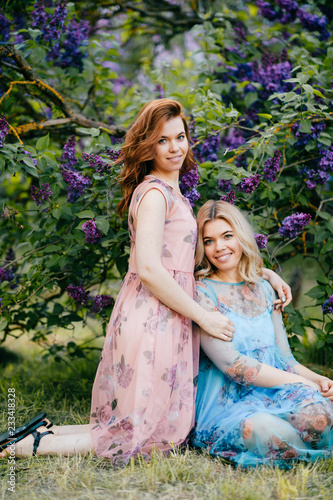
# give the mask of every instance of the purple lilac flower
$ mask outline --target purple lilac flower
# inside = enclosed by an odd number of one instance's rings
[[[218,135],[213,135],[208,137],[204,140],[196,145],[193,149],[193,153],[197,160],[201,163],[208,161],[214,162],[217,161],[217,154],[220,144],[220,139]]]
[[[256,241],[257,245],[259,249],[263,249],[266,248],[268,240],[267,241],[267,236],[264,235],[259,233],[260,234],[254,234],[254,237]]]
[[[265,161],[263,169],[265,179],[266,179],[268,183],[276,181],[277,179],[278,174],[279,170],[279,164],[281,157],[281,153],[279,150],[275,150],[273,158],[270,158]]]
[[[180,188],[182,193],[185,197],[189,199],[191,206],[194,207],[195,202],[199,199],[201,195],[197,190],[196,187],[199,181],[199,174],[197,169],[197,165],[195,164],[192,169],[188,172],[182,175],[180,179]]]
[[[322,158],[320,159],[319,166],[320,169],[326,172],[332,172],[333,170],[333,146],[330,147],[326,149],[321,149],[320,152]]]
[[[5,137],[8,133],[8,123],[5,119],[3,115],[0,119],[0,147],[3,147],[3,141]]]
[[[85,222],[82,226],[86,240],[88,244],[96,244],[100,242],[102,238],[102,233],[97,227],[94,220],[92,219],[90,220]]]
[[[81,286],[77,286],[73,284],[70,284],[66,289],[67,294],[72,298],[79,304],[86,305],[88,301],[90,298],[89,292],[86,292],[84,288]]]
[[[105,149],[105,154],[113,161],[117,161],[121,153],[121,150],[115,150],[108,148]]]
[[[235,201],[235,196],[236,194],[234,190],[231,191],[225,195],[224,195],[219,199],[223,201],[229,202],[229,203],[234,205]]]
[[[99,174],[108,173],[110,169],[110,164],[108,163],[99,156],[97,155],[83,153],[81,157],[85,160],[84,161],[88,162],[90,167],[95,169]]]
[[[158,84],[157,84],[154,89],[154,93],[156,94],[156,98],[159,99],[164,98],[165,96],[165,91],[162,85]]]
[[[192,169],[188,172],[180,176],[180,186],[183,193],[184,193],[192,188],[196,187],[199,181],[199,174],[197,169],[197,165],[194,165]]]
[[[298,123],[293,124],[292,129],[293,135],[298,139],[294,144],[294,148],[302,149],[306,146],[311,139],[317,139],[320,135],[323,130],[325,130],[326,126],[324,122],[311,123],[311,133],[302,132],[300,128],[300,124]]]
[[[278,231],[280,235],[289,238],[293,238],[297,236],[297,233],[301,231],[305,226],[309,224],[312,218],[310,214],[302,213],[297,213],[287,216],[282,222],[281,226]]]
[[[42,0],[38,0],[34,5],[34,9],[31,13],[32,20],[31,27],[40,29],[43,32],[47,25],[48,21],[48,15],[46,14],[44,5]]]
[[[303,26],[311,32],[316,31],[320,32],[320,40],[326,40],[331,36],[327,29],[327,18],[324,16],[320,17],[316,15],[311,14],[302,9],[299,9],[297,14],[300,21]]]
[[[324,314],[333,314],[333,295],[331,295],[322,305],[322,309]]]
[[[63,163],[64,168],[75,171],[75,167],[78,160],[79,159],[75,158],[76,154],[76,140],[75,135],[72,135],[67,141],[64,146],[63,148],[63,152],[61,158],[61,160]]]
[[[48,54],[46,58],[47,61],[53,61],[56,66],[60,66],[61,68],[76,67],[81,72],[83,68],[83,59],[88,55],[80,50],[83,43],[87,38],[89,25],[88,21],[83,20],[79,21],[72,19],[68,25],[64,41],[56,44]]]
[[[277,19],[278,15],[278,13],[272,7],[269,2],[262,0],[256,0],[256,4],[259,9],[260,14],[267,19],[271,21]]]
[[[46,29],[44,27],[44,37],[46,41],[50,41],[55,40],[60,38],[60,33],[65,31],[65,21],[67,14],[67,0],[60,0],[57,5],[54,11],[53,15],[51,19],[48,23]]]
[[[279,14],[279,19],[282,24],[287,24],[295,21],[297,14],[299,6],[298,7],[298,2],[294,0],[276,0],[277,5],[281,8],[281,12]]]
[[[184,194],[184,195],[189,201],[192,207],[194,207],[195,203],[200,199],[201,195],[197,190],[196,188],[191,188],[189,191]]]
[[[233,28],[235,37],[235,41],[238,43],[247,43],[246,35],[245,31],[245,27],[243,23],[241,22],[237,22],[235,26]]]
[[[261,84],[263,89],[262,92],[262,97],[268,96],[273,93],[278,92],[282,92],[289,91],[293,88],[293,84],[283,81],[290,78],[291,78],[291,71],[292,67],[289,61],[284,61],[271,64],[260,65],[256,63],[252,63],[254,67],[253,77],[253,81],[257,82]]]
[[[72,203],[76,201],[83,194],[85,190],[91,183],[90,178],[82,176],[79,172],[73,170],[69,170],[61,169],[61,174],[63,178],[69,185],[67,197],[67,200]]]
[[[42,183],[42,188],[38,188],[33,185],[32,185],[30,189],[32,198],[35,202],[37,206],[43,205],[48,201],[49,201],[53,193],[50,189],[49,187],[49,183],[44,183],[43,185]]]
[[[231,190],[232,185],[232,181],[230,180],[225,180],[222,179],[218,180],[218,189],[225,192],[230,192]]]
[[[329,174],[323,170],[304,168],[302,170],[301,168],[301,173],[305,175],[305,181],[307,186],[310,190],[314,189],[317,185],[324,185],[327,181],[329,177]]]
[[[252,80],[253,72],[253,67],[251,63],[238,63],[237,65],[236,63],[236,68],[230,66],[226,66],[227,71],[228,69],[228,74],[233,77],[238,81],[245,81]]]
[[[242,192],[250,194],[251,193],[257,188],[262,176],[259,173],[255,175],[247,178],[243,178],[239,184],[237,184],[236,189]]]
[[[2,39],[3,42],[7,42],[9,40],[10,36],[10,23],[6,17],[4,15],[0,14],[0,40]]]
[[[61,34],[65,29],[65,21],[67,14],[67,0],[60,0],[57,4],[54,11],[52,16],[47,14],[45,11],[44,3],[42,0],[38,0],[34,6],[35,10],[31,12],[32,18],[32,27],[40,29],[42,32],[42,36],[46,42],[50,42],[54,40],[58,40]]]
[[[93,304],[91,308],[91,312],[96,313],[98,313],[104,309],[109,307],[113,305],[114,304],[114,300],[111,296],[107,295],[98,295],[92,298],[93,302]]]
[[[246,142],[246,139],[244,138],[240,129],[234,129],[229,132],[228,136],[224,137],[223,140],[223,144],[228,148],[231,150],[236,149],[241,146]]]
[[[7,281],[9,282],[13,280],[14,278],[14,274],[10,269],[6,268],[5,269],[0,267],[0,283]]]

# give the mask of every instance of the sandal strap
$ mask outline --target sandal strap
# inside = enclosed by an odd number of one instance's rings
[[[46,431],[42,433],[41,434],[38,430],[34,430],[32,433],[33,437],[34,435],[34,440],[32,456],[36,456],[37,454],[37,449],[42,438],[43,437],[48,434],[54,434],[53,431]]]

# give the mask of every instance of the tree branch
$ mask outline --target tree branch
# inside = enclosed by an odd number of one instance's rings
[[[72,109],[69,104],[60,93],[37,76],[33,71],[27,62],[16,48],[8,44],[0,47],[0,59],[7,57],[13,59],[17,66],[15,70],[25,77],[25,81],[11,82],[10,86],[6,93],[0,98],[0,103],[6,99],[13,88],[14,84],[19,84],[27,86],[28,92],[31,85],[40,91],[42,95],[59,107],[65,116],[63,119],[51,120],[39,123],[30,123],[19,126],[15,128],[16,132],[20,135],[24,135],[35,130],[39,130],[56,128],[61,125],[73,123],[83,127],[92,128],[102,128],[111,135],[122,137],[126,132],[126,128],[106,124],[102,122],[90,119]]]

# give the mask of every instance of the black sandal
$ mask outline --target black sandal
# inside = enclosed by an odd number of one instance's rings
[[[46,419],[46,413],[42,413],[31,419],[26,425],[19,427],[13,434],[9,431],[3,433],[0,437],[0,452],[7,448],[7,447],[12,445],[18,442],[30,434],[32,434],[38,427],[44,426],[48,428],[52,427],[53,424]]]
[[[54,434],[53,431],[46,431],[42,433],[41,434],[38,430],[34,430],[32,433],[33,437],[34,435],[34,440],[32,456],[36,456],[37,454],[37,449],[42,438],[43,437],[48,434]]]

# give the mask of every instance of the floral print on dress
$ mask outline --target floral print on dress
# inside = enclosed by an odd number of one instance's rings
[[[195,388],[198,370],[199,336],[192,334],[192,323],[160,302],[141,281],[137,273],[136,262],[135,233],[137,208],[143,197],[150,189],[160,189],[166,201],[166,213],[163,238],[164,254],[161,258],[162,264],[170,275],[187,294],[193,297],[195,289],[193,273],[194,265],[194,252],[193,245],[183,241],[185,237],[196,232],[196,222],[188,205],[183,202],[182,195],[162,181],[147,176],[133,193],[128,218],[131,247],[129,269],[117,298],[108,327],[102,355],[98,368],[93,389],[91,417],[91,432],[97,455],[109,458],[114,466],[122,466],[138,454],[148,459],[153,448],[166,452],[175,447],[180,446],[186,439],[194,423]]]
[[[212,339],[208,342],[205,335],[201,335],[201,343],[206,352],[201,352],[196,403],[196,427],[192,433],[193,444],[198,447],[208,448],[209,453],[228,459],[234,464],[243,467],[252,467],[264,464],[271,465],[281,468],[290,468],[297,461],[314,462],[319,459],[332,457],[333,449],[333,407],[328,399],[321,396],[320,392],[309,386],[301,383],[287,383],[268,388],[254,386],[263,363],[279,369],[296,373],[297,362],[291,354],[283,324],[272,320],[274,314],[272,304],[274,297],[269,284],[263,281],[250,288],[244,288],[243,284],[229,284],[211,280],[205,280],[197,284],[198,301],[210,311],[220,306],[221,297],[229,296],[229,304],[224,308],[225,314],[234,322],[235,330],[233,342],[225,342]],[[208,352],[215,363],[207,356]]]

